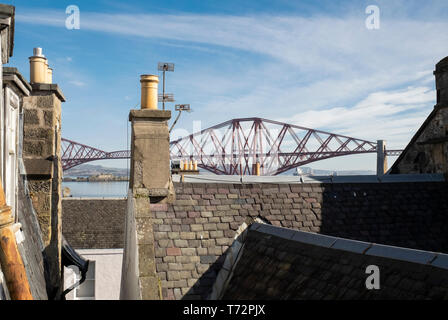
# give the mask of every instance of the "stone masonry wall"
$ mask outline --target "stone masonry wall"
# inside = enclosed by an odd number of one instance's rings
[[[332,300],[361,299],[371,300],[380,299],[410,299],[414,300],[433,299],[448,299],[448,270],[428,265],[396,260],[387,258],[344,251],[281,238],[267,233],[249,230],[244,243],[244,249],[222,298],[227,300],[244,299],[248,300],[253,299],[269,300],[322,299]],[[377,265],[380,271],[380,290],[367,290],[365,283],[368,276],[365,268],[370,265]]]
[[[51,236],[52,191],[54,187],[52,183],[53,170],[51,161],[46,160],[51,156],[60,155],[60,136],[57,142],[55,133],[56,127],[60,128],[61,114],[61,100],[54,94],[49,93],[45,95],[35,95],[24,98],[23,155],[27,171],[28,172],[34,171],[30,165],[31,161],[39,161],[39,164],[46,164],[46,168],[39,168],[41,172],[28,178],[30,191],[30,195],[33,201],[33,205],[37,213],[45,244],[49,244]]]
[[[403,154],[394,164],[390,173],[398,174],[415,173],[441,173],[448,174],[448,110],[447,106],[442,107],[436,106],[436,107],[406,149]]]
[[[31,84],[33,90],[31,96],[23,98],[24,121],[23,126],[23,158],[26,170],[30,196],[37,215],[45,246],[44,253],[46,258],[49,277],[47,284],[48,297],[50,300],[59,298],[62,292],[61,269],[61,254],[62,242],[61,231],[62,227],[61,214],[61,188],[62,174],[61,151],[61,104],[65,99],[56,84],[37,84]]]
[[[211,291],[211,287],[224,261],[228,246],[232,243],[237,229],[246,219],[258,217],[274,225],[358,240],[439,252],[448,252],[448,184],[444,182],[426,182],[428,183],[334,184],[207,184],[192,183],[175,184],[176,200],[173,205],[167,204],[151,204],[154,237],[155,255],[157,273],[162,283],[162,292],[164,299],[206,298]]]
[[[62,203],[62,233],[71,246],[76,249],[99,249],[124,248],[124,229],[126,209],[126,199],[87,199],[63,198]]]
[[[411,140],[402,154],[395,162],[391,169],[391,173],[443,173],[448,175],[448,56],[437,63],[434,73],[436,79],[437,103],[434,109]]]

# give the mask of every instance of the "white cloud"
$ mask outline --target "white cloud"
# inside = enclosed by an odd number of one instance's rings
[[[438,32],[447,29],[448,23],[435,21],[425,23],[420,21],[384,19],[380,30],[366,30],[364,22],[365,13],[361,11],[358,16],[334,17],[317,16],[313,17],[260,15],[252,16],[208,15],[181,14],[177,15],[155,14],[114,14],[82,12],[82,29],[132,36],[177,40],[183,42],[191,42],[229,47],[265,54],[292,65],[299,67],[301,71],[348,72],[357,74],[357,68],[374,70],[400,66],[397,62],[402,61],[405,52],[408,60],[424,58],[434,60],[433,56],[428,56],[428,48],[435,55],[446,53],[446,45],[439,40],[448,40],[448,35]],[[65,27],[65,17],[61,11],[47,11],[38,12],[25,12],[17,15],[17,20],[26,23]],[[420,65],[429,61],[419,61]],[[426,41],[422,46],[422,39]]]
[[[386,15],[382,17],[380,30],[367,30],[364,23],[365,15],[363,10],[356,12],[352,11],[344,17],[324,16],[292,16],[257,15],[247,16],[180,14],[114,14],[81,12],[81,29],[137,38],[150,38],[170,46],[182,46],[185,50],[203,48],[205,53],[210,50],[210,61],[202,61],[194,74],[188,75],[188,89],[183,92],[198,111],[194,116],[202,119],[207,126],[235,117],[256,116],[279,119],[305,126],[328,129],[338,133],[371,140],[384,139],[389,140],[389,146],[403,147],[421,124],[431,109],[435,99],[433,69],[436,62],[448,55],[448,33],[439,30],[448,30],[448,22],[441,19],[411,19],[402,14],[399,18]],[[65,17],[63,12],[24,12],[17,15],[17,20],[26,23],[40,24],[65,28]],[[216,51],[231,51],[236,49],[238,53],[233,59],[234,67],[223,67],[213,59]],[[182,80],[175,80],[178,89],[176,97],[185,85]],[[387,4],[381,4],[381,11],[387,13]],[[251,62],[243,68],[239,67],[245,61]]]
[[[82,87],[86,86],[86,83],[82,81],[74,80],[70,81],[69,82],[69,83],[78,87]]]
[[[291,117],[280,119],[282,121],[313,128],[328,128],[336,133],[353,136],[357,138],[370,140],[385,139],[389,141],[389,145],[403,148],[427,116],[430,110],[429,106],[435,104],[435,92],[432,88],[426,87],[410,87],[404,90],[375,92],[371,94],[351,108],[349,107],[340,107],[318,110],[312,110],[292,115]]]

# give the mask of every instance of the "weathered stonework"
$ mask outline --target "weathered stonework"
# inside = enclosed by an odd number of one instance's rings
[[[1,59],[3,65],[9,62],[9,58],[13,56],[14,42],[15,18],[15,7],[10,5],[0,4],[0,17],[2,18],[0,22],[1,48],[2,48],[1,53]]]
[[[166,111],[145,109],[143,110],[131,110],[129,119],[132,123],[131,158],[130,187],[128,198],[128,208],[126,213],[125,240],[122,275],[122,283],[120,295],[120,299],[162,299],[161,283],[156,271],[156,263],[154,245],[154,235],[153,230],[154,222],[151,215],[151,203],[161,206],[165,206],[174,200],[174,187],[171,179],[169,145],[169,134],[167,122],[171,116],[171,111]]]
[[[120,295],[120,299],[125,300],[157,300],[162,298],[160,281],[156,273],[154,247],[153,223],[150,212],[150,206],[149,197],[141,195],[130,190],[128,197],[125,225],[125,241]]]
[[[26,169],[31,172],[28,176],[30,192],[31,197],[40,222],[45,244],[48,245],[51,238],[51,225],[52,205],[51,201],[53,185],[53,162],[51,159],[61,154],[60,149],[60,126],[61,120],[61,101],[55,94],[50,91],[45,95],[40,91],[33,91],[32,96],[24,98],[24,129],[23,156]]]
[[[169,135],[167,122],[171,116],[171,111],[151,110],[131,110],[129,119],[132,123],[131,170],[130,184],[131,188],[145,189],[152,202],[161,202],[172,201],[173,196],[170,166],[169,141]]]
[[[32,84],[32,91],[31,96],[23,98],[24,118],[23,156],[31,197],[35,211],[36,211],[46,247],[44,253],[48,260],[48,273],[47,290],[50,299],[57,298],[60,293],[61,287],[61,231],[62,225],[61,214],[62,210],[61,203],[61,188],[62,176],[61,153],[61,104],[65,99],[57,85]]]
[[[437,64],[434,72],[436,79],[437,99],[437,103],[434,109],[414,136],[404,151],[391,168],[390,172],[394,174],[413,173],[439,173],[448,174],[448,56]]]

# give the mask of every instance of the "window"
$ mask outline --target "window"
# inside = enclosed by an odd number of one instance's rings
[[[86,276],[86,280],[79,286],[75,288],[75,299],[78,300],[95,300],[95,261],[90,261],[89,263],[88,270]],[[77,278],[75,280],[76,282],[80,281],[81,277],[80,273],[78,272],[75,277]]]
[[[17,175],[18,167],[17,163],[18,127],[18,121],[19,117],[18,112],[20,102],[18,96],[13,91],[6,87],[5,94],[5,103],[3,113],[4,127],[3,156],[4,163],[2,168],[4,173],[3,180],[2,179],[7,204],[11,207],[13,214],[15,214],[17,197]]]

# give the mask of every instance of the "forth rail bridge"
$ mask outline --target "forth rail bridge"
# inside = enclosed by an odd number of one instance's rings
[[[259,162],[262,175],[276,175],[297,167],[317,161],[342,156],[377,152],[377,143],[351,137],[261,118],[240,118],[230,120],[179,139],[170,142],[170,152],[171,160],[198,160],[198,167],[220,175],[239,175],[254,174],[254,164]],[[66,170],[90,161],[112,159],[126,159],[131,157],[129,150],[124,150],[108,152],[70,140],[62,138],[62,157],[63,169]],[[385,150],[385,154],[391,156],[398,156],[402,150]]]

